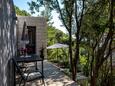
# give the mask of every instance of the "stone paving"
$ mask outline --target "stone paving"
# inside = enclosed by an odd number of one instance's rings
[[[26,86],[77,86],[75,82],[73,81],[67,76],[62,72],[59,70],[59,68],[49,62],[45,61],[44,62],[44,76],[45,76],[44,80],[45,84],[43,84],[41,80],[36,80],[29,82],[26,83]],[[40,64],[37,65],[40,66]]]

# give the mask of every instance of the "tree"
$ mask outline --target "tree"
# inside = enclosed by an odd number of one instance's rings
[[[55,0],[55,4],[54,2],[53,6],[54,4],[53,8],[54,6],[57,11],[58,13],[59,11],[60,17],[60,18],[63,24],[67,30],[69,34],[69,53],[70,57],[68,58],[70,58],[70,62],[72,75],[72,79],[75,81],[76,78],[75,74],[73,61],[72,50],[72,27],[73,19],[74,5],[74,0],[68,1],[70,0],[64,0],[61,2],[59,2],[63,5],[64,5],[62,9],[61,7],[58,0]]]
[[[90,5],[91,6],[88,12],[84,17],[83,26],[82,28],[88,28],[88,30],[86,29],[85,31],[81,30],[83,32],[81,32],[84,36],[85,42],[88,41],[88,45],[91,50],[90,49],[91,55],[90,53],[91,57],[90,65],[91,71],[90,69],[91,82],[91,86],[96,86],[97,84],[103,86],[106,82],[106,85],[110,85],[110,83],[108,79],[109,79],[109,76],[107,75],[103,75],[102,79],[99,75],[100,75],[100,71],[107,61],[111,54],[112,50],[111,51],[111,46],[113,39],[112,40],[114,31],[113,22],[113,3],[112,5],[113,1],[111,0],[112,1],[106,0],[102,0],[104,1],[98,1],[94,2],[92,6]],[[103,83],[103,85],[100,83],[97,82],[100,81]],[[106,70],[107,71],[108,71],[107,67]],[[108,8],[109,6],[110,8],[110,9]],[[110,3],[112,4],[107,4]],[[109,15],[109,20],[108,18]],[[104,79],[104,83],[103,82]]]
[[[51,4],[52,0],[38,0],[40,1],[36,0],[35,1],[27,2],[27,3],[30,7],[31,14],[34,14],[36,11],[38,13],[38,17],[39,16],[45,17],[48,25],[51,26],[52,26],[53,22],[51,21],[52,19],[52,15],[51,14],[52,8]],[[42,10],[39,9],[43,8],[42,9]]]
[[[64,5],[62,9],[58,0],[56,0],[55,4],[57,5],[54,6],[57,11],[58,11],[60,15],[60,19],[61,19],[63,24],[66,28],[69,34],[69,49],[70,49],[69,51],[70,55],[70,59],[72,74],[72,78],[75,82],[76,80],[77,66],[79,58],[79,51],[80,45],[79,47],[80,43],[80,31],[82,22],[83,16],[85,13],[85,9],[84,11],[85,7],[85,0],[70,0],[72,1],[67,0],[63,0],[61,4],[62,5]],[[72,54],[72,30],[75,25],[77,27],[73,29],[76,29],[76,34],[75,32],[76,40],[76,49],[75,56],[73,59]]]
[[[19,7],[15,6],[15,10],[17,15],[24,16],[30,16],[30,15],[27,11],[23,10],[20,10]]]
[[[83,17],[84,13],[85,5],[85,0],[75,0],[75,10],[74,8],[75,12],[75,17],[76,31],[75,35],[76,37],[76,48],[74,62],[74,71],[75,71],[74,75],[76,76],[77,70],[77,66],[79,59],[79,55],[80,41],[80,31]]]

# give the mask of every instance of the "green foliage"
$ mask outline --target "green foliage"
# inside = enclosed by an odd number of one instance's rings
[[[48,26],[48,37],[47,35],[48,39],[47,37],[48,40],[47,44],[49,45],[47,46],[52,45],[55,43],[56,43],[55,39],[56,41],[55,36],[57,30],[54,28],[56,27]]]
[[[81,47],[80,50],[80,69],[84,74],[84,75],[88,76],[89,74],[89,66],[88,59],[87,52],[85,48]]]
[[[85,55],[81,55],[83,56],[80,56],[80,62],[82,66],[86,65],[87,61],[87,57]]]
[[[87,58],[88,64],[85,65],[83,69],[86,71],[89,69],[91,70],[90,71],[89,73],[93,72],[93,73],[97,74],[94,78],[96,79],[96,83],[94,83],[98,85],[96,86],[107,86],[109,85],[105,85],[109,82],[110,74],[107,75],[108,70],[110,73],[110,69],[109,69],[106,68],[108,67],[110,68],[110,66],[108,63],[105,67],[105,61],[107,61],[108,59],[105,60],[105,59],[106,53],[107,54],[111,54],[109,53],[108,52],[108,48],[110,44],[107,40],[110,40],[112,39],[108,38],[110,39],[107,39],[106,35],[107,37],[108,34],[111,35],[107,32],[109,32],[111,28],[109,26],[110,22],[108,21],[110,21],[108,17],[111,15],[109,15],[110,11],[109,4],[108,0],[98,0],[94,3],[92,3],[88,5],[90,7],[87,13],[88,14],[85,14],[83,19],[81,32],[82,40],[81,38],[81,43],[82,47],[84,47],[87,52]],[[100,70],[101,68],[101,67],[105,70]],[[106,40],[106,44],[105,42],[104,44],[105,41]],[[97,71],[97,73],[94,72]],[[105,49],[103,48],[106,47]],[[107,58],[108,58],[110,57],[106,57]],[[86,73],[88,74],[87,71]],[[99,64],[101,65],[98,65]],[[88,67],[89,65],[89,68]]]
[[[48,41],[48,46],[51,45],[55,44],[56,43],[63,43],[67,44],[68,39],[68,35],[59,30],[52,26],[48,26],[48,39],[47,37]]]
[[[47,24],[51,26],[53,23],[51,20],[52,20],[52,14],[51,16],[52,6],[48,4],[52,3],[51,2],[51,0],[43,0],[45,1],[41,0],[35,0],[33,1],[27,2],[27,4],[28,4],[30,8],[29,8],[31,12],[31,14],[35,14],[33,13],[37,12],[39,17],[40,16],[41,16],[46,18]],[[42,10],[41,11],[41,9],[42,9]]]
[[[24,16],[31,16],[27,11],[23,10],[22,11],[19,7],[15,6],[15,10],[17,15]]]
[[[59,64],[65,65],[67,67],[69,66],[68,62],[69,64],[68,53],[68,49],[49,49],[47,53],[48,57],[48,60],[54,62],[58,63]],[[63,33],[63,32],[59,30],[52,26],[48,26],[48,39],[47,37],[48,41],[48,46],[52,45],[56,43],[63,43],[67,44],[68,39],[68,35]]]

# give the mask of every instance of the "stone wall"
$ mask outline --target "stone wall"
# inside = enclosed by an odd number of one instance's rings
[[[36,54],[39,54],[39,51],[42,47],[45,48],[45,53],[44,51],[45,55],[45,58],[47,54],[46,54],[47,40],[47,33],[46,22],[45,18],[41,17],[37,17],[25,16],[20,16],[16,17],[18,18],[18,25],[17,23],[18,27],[17,25],[18,31],[17,35],[18,33],[18,43],[20,43],[22,35],[23,30],[23,26],[24,22],[26,22],[26,26],[35,26],[36,28],[36,34],[35,32],[36,36]]]
[[[13,70],[13,65],[11,61],[11,58],[15,56],[15,52],[16,48],[15,43],[16,45],[16,35],[15,20],[15,13],[14,9],[13,0],[0,0],[0,86],[14,86],[13,81],[14,81]]]

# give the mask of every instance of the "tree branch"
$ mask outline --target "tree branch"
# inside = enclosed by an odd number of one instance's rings
[[[58,9],[63,23],[67,30],[70,31],[68,26],[66,24],[64,20],[62,12],[60,7],[59,4],[58,0],[56,0],[57,6]]]
[[[81,27],[81,23],[83,18],[83,16],[85,5],[85,0],[82,0],[83,6],[81,14],[80,21],[79,20],[80,24],[79,22],[79,27]]]

